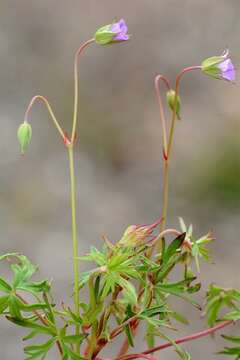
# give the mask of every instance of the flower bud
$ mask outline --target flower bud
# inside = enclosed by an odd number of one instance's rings
[[[235,68],[229,56],[229,51],[225,50],[222,55],[218,56],[211,57],[204,60],[201,65],[202,72],[216,79],[221,79],[229,81],[234,81],[236,78],[236,73]]]
[[[129,35],[127,34],[128,30],[128,28],[123,18],[117,22],[112,24],[106,25],[98,29],[95,34],[95,41],[97,44],[104,45],[111,43],[124,41],[129,40]]]
[[[174,111],[175,99],[175,91],[171,89],[171,90],[168,91],[166,95],[167,102],[171,110]],[[180,111],[181,103],[179,95],[177,97],[176,110],[176,114],[178,119],[180,119]]]
[[[119,246],[132,247],[134,247],[142,245],[147,243],[147,240],[151,240],[150,238],[155,228],[160,224],[161,220],[160,218],[159,220],[158,220],[152,224],[148,225],[132,225],[127,228],[124,233],[122,237],[118,243]]]
[[[30,124],[28,122],[24,121],[19,127],[18,130],[17,135],[19,143],[20,143],[21,149],[22,154],[24,154],[31,140],[32,133],[32,129]]]

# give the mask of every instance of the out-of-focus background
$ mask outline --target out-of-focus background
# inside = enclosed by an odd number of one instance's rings
[[[182,0],[133,0],[129,1],[93,0],[43,0],[39,1],[21,0],[1,1],[0,18],[0,121],[1,127],[0,156],[0,212],[1,252],[16,251],[24,253],[41,267],[40,276],[54,279],[54,292],[59,301],[71,294],[71,225],[69,205],[69,180],[67,155],[43,105],[38,103],[31,112],[30,119],[33,129],[32,143],[26,155],[22,158],[16,138],[17,127],[22,121],[25,110],[32,95],[43,94],[49,99],[60,122],[68,132],[71,127],[73,96],[73,54],[80,44],[92,36],[97,28],[112,21],[116,17],[125,17],[132,37],[128,43],[103,47],[94,44],[86,50],[81,59],[79,144],[77,148],[77,181],[80,206],[78,211],[80,252],[85,253],[91,244],[101,247],[101,234],[106,233],[112,241],[117,241],[128,224],[153,222],[161,213],[162,160],[161,155],[161,133],[158,110],[153,87],[154,76],[161,71],[173,81],[178,71],[188,65],[199,65],[204,58],[221,53],[228,46],[237,68],[240,60],[240,4],[239,0]],[[239,274],[240,190],[240,118],[239,85],[211,79],[197,71],[185,76],[181,89],[182,105],[182,119],[177,125],[171,170],[169,226],[178,226],[178,216],[182,216],[187,223],[193,222],[196,236],[213,229],[216,239],[213,248],[215,264],[203,266],[202,276],[206,287],[212,280],[224,286],[240,286]],[[0,323],[0,358],[6,360],[20,360],[25,358],[21,348],[21,338],[24,333],[2,319]],[[214,339],[203,339],[184,346],[193,354],[193,359],[212,358],[223,343],[219,335]],[[189,307],[179,302],[178,307],[190,316],[192,330],[202,329],[204,322]],[[160,354],[166,359],[174,359],[178,356],[171,349]],[[187,334],[190,330],[184,327],[181,334]],[[49,356],[53,360],[58,358],[54,352]],[[140,336],[139,349],[144,345]],[[113,355],[113,348],[107,355]]]

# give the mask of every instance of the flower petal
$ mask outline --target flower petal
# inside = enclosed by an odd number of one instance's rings
[[[230,81],[234,81],[236,78],[236,74],[234,66],[230,58],[229,58],[218,64],[218,68],[220,69],[221,73],[222,74],[220,74],[223,79]]]

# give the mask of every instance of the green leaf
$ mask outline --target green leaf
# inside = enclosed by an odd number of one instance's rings
[[[42,310],[47,308],[47,305],[45,303],[29,304],[22,303],[20,300],[18,303],[19,307],[19,309],[25,312],[34,312],[36,310]]]
[[[171,311],[170,316],[173,318],[177,321],[185,325],[189,325],[189,322],[185,316],[177,312],[172,312]]]
[[[96,278],[94,286],[94,296],[96,300],[96,302],[98,302],[100,287],[100,283],[101,277],[98,275]]]
[[[225,347],[223,351],[219,352],[219,354],[229,355],[233,355],[236,356],[235,359],[240,359],[240,347],[236,347],[228,348],[230,347]]]
[[[12,264],[11,267],[14,273],[14,279],[13,286],[15,289],[27,282],[38,269],[38,267],[34,265],[29,261],[27,257],[23,255],[18,255],[17,258],[19,262],[20,263],[14,264]]]
[[[49,351],[50,349],[55,343],[57,339],[57,337],[53,337],[53,338],[46,342],[41,344],[35,345],[26,346],[24,349],[24,352],[27,354],[33,355],[34,353],[38,353],[40,352],[45,353]]]
[[[10,295],[8,300],[9,310],[10,313],[12,317],[18,319],[22,319],[22,316],[20,310],[20,303],[18,299],[14,295]]]
[[[159,327],[163,326],[166,327],[170,327],[168,323],[164,320],[165,319],[161,320],[155,318],[151,318],[141,315],[140,314],[139,318],[146,321],[148,323],[154,327]]]
[[[118,283],[123,289],[123,295],[126,300],[131,304],[135,305],[137,302],[137,294],[135,289],[133,285],[128,281],[123,278],[119,278]]]
[[[90,272],[92,271],[87,271],[85,272],[81,272],[79,278],[79,289],[81,289],[88,281],[92,273]]]
[[[7,293],[11,292],[12,288],[11,287],[4,279],[0,278],[0,290],[4,292],[8,292]]]
[[[147,327],[146,338],[147,344],[149,349],[154,347],[155,345],[155,336],[154,334],[155,326],[149,323],[147,323]]]
[[[152,317],[160,314],[161,313],[165,313],[167,310],[165,306],[163,305],[156,305],[142,311],[140,314],[141,315],[148,317]]]
[[[199,309],[201,309],[201,308],[197,302],[188,295],[187,291],[187,287],[185,286],[186,282],[187,281],[185,280],[183,281],[178,283],[160,284],[157,285],[156,288],[161,291],[168,294],[174,295],[183,299],[189,302],[194,306]],[[188,282],[190,280],[188,279],[187,279]]]
[[[19,285],[18,288],[17,286],[18,290],[20,290],[32,293],[34,295],[37,293],[43,292],[48,293],[50,289],[50,285],[48,281],[47,280],[43,280],[43,281],[31,283],[27,283]]]
[[[0,297],[0,314],[1,314],[8,308],[9,302],[9,295],[5,295],[5,296]]]
[[[71,348],[64,344],[64,349],[67,355],[69,355],[72,360],[86,360],[88,359],[84,358],[77,354],[72,350],[71,349]],[[66,359],[67,359],[66,355],[64,355]]]
[[[63,341],[68,344],[78,343],[82,343],[83,341],[84,340],[85,340],[88,335],[89,334],[80,334],[78,335],[67,335],[62,337],[62,341]]]
[[[0,257],[0,261],[7,260],[11,258],[16,258],[20,255],[17,253],[9,253],[5,254],[1,256]]]
[[[73,321],[73,323],[76,325],[80,325],[80,327],[83,323],[83,319],[78,315],[77,315],[73,312],[72,311],[69,307],[67,310],[66,308],[66,312],[70,317]],[[85,311],[87,311],[86,308]]]
[[[92,246],[89,254],[85,256],[79,257],[80,260],[87,261],[91,261],[95,262],[100,266],[102,266],[106,264],[106,255],[103,253],[99,251],[99,250]]]
[[[129,325],[128,325],[124,328],[128,341],[129,345],[132,347],[134,347],[134,339],[131,329]]]
[[[32,321],[24,319],[18,319],[11,317],[7,316],[7,319],[13,323],[19,326],[33,329],[38,332],[41,333],[53,335],[55,335],[55,329],[51,326],[46,326],[40,325]]]
[[[38,332],[36,331],[31,331],[29,334],[22,338],[24,339],[21,340],[25,341],[29,340],[33,338],[37,335],[38,335]]]
[[[163,255],[163,263],[169,262],[168,261],[173,255],[175,255],[176,251],[180,248],[185,239],[186,235],[185,231],[184,233],[183,233],[173,240],[171,244],[170,244],[166,250]]]
[[[240,336],[234,336],[222,335],[223,338],[230,341],[235,343],[240,344]]]
[[[232,311],[228,313],[225,315],[224,316],[224,320],[231,320],[236,321],[240,319],[240,309],[234,311]]]
[[[163,279],[165,279],[174,266],[179,262],[180,262],[182,257],[178,254],[174,254],[168,262],[164,264],[160,267],[160,271],[157,273],[157,277],[156,281],[158,282],[162,282]]]

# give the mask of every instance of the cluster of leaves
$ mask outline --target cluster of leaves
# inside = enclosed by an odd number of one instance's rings
[[[211,285],[207,293],[205,311],[209,325],[213,326],[219,322],[224,320],[236,322],[238,320],[240,320],[240,291],[231,288],[227,289],[215,285]],[[239,345],[234,347],[225,347],[223,351],[219,352],[222,354],[229,355],[235,355],[236,359],[240,359],[240,337],[223,335],[225,339]]]
[[[49,351],[56,345],[63,360],[95,359],[103,348],[120,334],[125,333],[130,346],[133,347],[135,330],[141,322],[145,323],[146,331],[146,340],[149,348],[154,347],[156,337],[169,340],[182,360],[189,360],[191,356],[165,334],[165,329],[176,329],[176,322],[188,324],[187,317],[175,311],[169,301],[170,297],[178,297],[200,310],[201,308],[194,298],[194,294],[202,287],[193,271],[195,262],[196,270],[200,272],[199,258],[210,259],[206,245],[213,239],[210,233],[197,239],[193,235],[192,226],[187,227],[180,218],[181,232],[167,245],[162,235],[152,235],[159,222],[150,225],[134,226],[127,228],[119,242],[114,245],[106,239],[103,248],[99,250],[93,247],[88,254],[79,259],[93,263],[93,269],[82,273],[79,284],[79,292],[83,288],[87,288],[89,296],[86,303],[81,302],[79,314],[69,306],[65,304],[58,310],[53,302],[51,294],[51,284],[46,280],[38,282],[31,280],[37,269],[25,256],[16,254],[9,254],[2,256],[0,260],[9,260],[14,279],[10,282],[0,278],[0,313],[13,323],[31,330],[23,340],[32,340],[34,344],[25,347],[26,360],[39,359],[44,359]],[[214,325],[217,321],[226,319],[237,320],[240,316],[240,292],[232,289],[221,289],[213,284],[208,291],[205,312],[210,326]],[[224,348],[223,354],[233,354],[239,356],[239,348]],[[162,240],[162,248],[160,253],[154,255],[155,243]],[[36,335],[43,335],[47,337],[44,343],[34,343]],[[177,281],[170,281],[171,273],[176,267]],[[32,298],[32,304],[27,303],[25,299],[25,293]],[[220,317],[221,311],[224,307],[231,310]],[[225,339],[237,342],[237,338],[230,337]]]
[[[178,297],[188,302],[200,310],[201,308],[191,295],[199,290],[201,285],[195,282],[196,277],[190,267],[192,260],[204,254],[205,244],[212,240],[207,236],[191,243],[187,231],[181,232],[167,247],[164,240],[162,251],[153,259],[149,256],[155,243],[160,238],[152,236],[153,226],[132,226],[127,229],[122,238],[115,246],[107,240],[101,252],[92,246],[89,254],[80,259],[97,264],[95,268],[82,274],[80,284],[80,289],[86,285],[89,287],[90,305],[82,305],[83,310],[82,319],[82,326],[92,330],[91,344],[95,344],[94,356],[100,351],[105,344],[124,331],[128,338],[129,345],[134,347],[134,331],[141,321],[146,323],[146,339],[149,347],[154,346],[154,341],[156,337],[166,338],[163,332],[165,328],[175,329],[173,320],[186,324],[189,323],[185,316],[176,312],[169,304],[169,297]],[[177,265],[183,277],[174,282],[168,280],[170,273]],[[177,346],[176,350],[182,358],[186,359],[186,353]],[[109,322],[110,318],[116,322],[116,327],[112,329]]]
[[[74,360],[81,359],[72,349],[72,343],[79,343],[85,339],[86,335],[84,334],[78,336],[66,334],[67,326],[58,329],[56,324],[54,307],[49,300],[50,296],[50,283],[46,280],[38,282],[32,280],[32,276],[36,273],[37,269],[25,256],[16,254],[7,254],[0,257],[0,260],[7,260],[10,264],[13,273],[13,277],[11,283],[0,277],[0,289],[1,293],[0,302],[0,313],[5,316],[8,320],[17,325],[30,330],[29,334],[22,339],[29,340],[38,335],[43,335],[47,336],[47,340],[41,344],[27,346],[23,349],[26,355],[26,360],[39,359],[44,359],[50,349],[56,344],[61,350],[63,360],[72,359]],[[28,304],[24,298],[24,294],[30,295],[33,300],[33,304]]]

